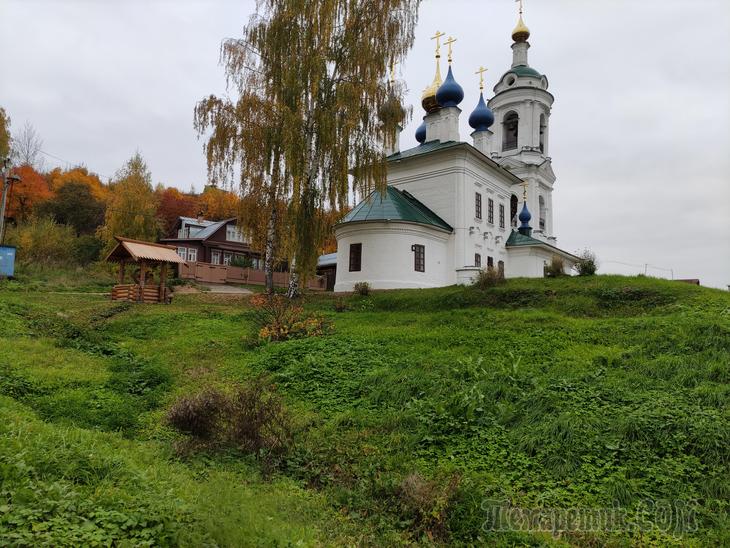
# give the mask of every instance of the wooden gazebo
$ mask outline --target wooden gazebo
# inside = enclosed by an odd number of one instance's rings
[[[112,288],[111,300],[151,303],[165,303],[169,302],[168,290],[165,285],[169,263],[184,264],[185,262],[177,253],[175,247],[149,242],[120,237],[115,237],[118,243],[105,259],[109,262],[119,262],[119,273],[118,284]],[[138,270],[132,273],[132,283],[125,283],[125,266],[131,263],[138,265]],[[155,283],[153,270],[159,266],[158,283]]]

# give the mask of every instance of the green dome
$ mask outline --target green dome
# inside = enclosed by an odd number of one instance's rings
[[[505,74],[509,74],[512,73],[518,76],[530,77],[541,78],[542,76],[539,72],[532,68],[526,65],[519,65],[514,67]]]

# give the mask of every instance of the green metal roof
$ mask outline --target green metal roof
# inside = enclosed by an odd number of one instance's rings
[[[542,244],[546,243],[529,236],[522,234],[515,230],[513,230],[505,244],[507,247],[518,246],[528,246]]]
[[[505,247],[538,246],[544,246],[555,250],[563,254],[576,258],[574,255],[558,248],[548,243],[520,233],[516,230],[513,230],[505,243]]]
[[[340,224],[353,222],[382,221],[401,221],[410,222],[432,226],[451,232],[453,231],[452,227],[408,192],[399,190],[392,186],[388,186],[385,192],[374,191],[345,216]]]
[[[459,145],[462,142],[454,141],[450,141],[442,142],[438,140],[433,140],[407,150],[398,152],[387,157],[387,160],[398,160],[432,152],[435,151]]]
[[[543,76],[533,68],[526,65],[517,65],[509,70],[506,74],[513,73],[519,76],[533,77],[540,78]]]

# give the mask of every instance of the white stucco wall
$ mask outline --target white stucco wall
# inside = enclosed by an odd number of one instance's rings
[[[544,265],[550,263],[552,257],[559,254],[548,249],[540,247],[515,247],[507,249],[508,260],[505,263],[505,278],[526,277],[539,278],[544,276]],[[561,255],[564,262],[564,270],[566,274],[570,274],[574,263],[571,259],[565,256]]]
[[[510,197],[516,185],[514,179],[502,170],[485,162],[482,155],[469,147],[456,147],[389,165],[388,183],[396,188],[409,192],[453,227],[452,262],[455,268],[473,266],[476,252],[481,255],[483,268],[487,266],[487,257],[493,257],[495,268],[499,260],[506,260],[504,244],[510,233]],[[475,217],[475,195],[478,191],[482,196],[482,219]],[[493,223],[488,222],[488,199],[494,200],[494,214]],[[499,204],[505,206],[505,227],[499,225]]]
[[[367,281],[373,289],[418,288],[440,287],[456,284],[456,274],[451,258],[450,233],[438,229],[413,223],[392,222],[372,222],[350,223],[337,227],[335,231],[338,245],[335,291],[352,291],[355,283],[361,281]],[[350,244],[362,243],[361,270],[356,272],[349,272],[349,262]],[[425,245],[425,272],[416,272],[414,266],[414,253],[411,248],[415,244]]]

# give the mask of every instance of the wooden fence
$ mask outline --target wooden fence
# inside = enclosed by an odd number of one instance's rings
[[[261,270],[224,265],[217,265],[199,262],[189,262],[179,265],[178,275],[183,279],[193,279],[198,282],[209,283],[234,283],[258,285],[265,285],[265,272]],[[326,279],[322,276],[315,276],[308,279],[307,288],[311,290],[326,290]],[[289,282],[289,272],[273,272],[274,285],[278,287],[287,287]]]

